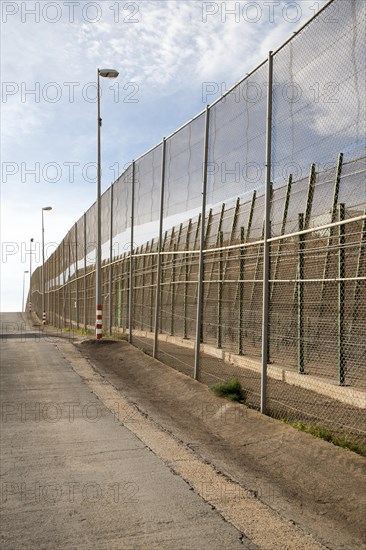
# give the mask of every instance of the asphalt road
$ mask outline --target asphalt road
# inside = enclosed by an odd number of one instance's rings
[[[213,549],[257,548],[195,492],[112,414],[88,387],[73,369],[52,338],[43,338],[25,326],[25,317],[18,313],[6,313],[1,316],[1,549],[97,548],[102,549]]]

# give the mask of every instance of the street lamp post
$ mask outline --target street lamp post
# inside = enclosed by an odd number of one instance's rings
[[[52,210],[52,206],[47,206],[42,208],[42,315],[43,325],[47,324],[46,323],[45,299],[45,283],[44,268],[45,260],[44,239],[44,211],[48,211]]]
[[[22,304],[22,310],[24,313],[25,309],[25,305],[24,301],[25,297],[25,275],[30,272],[27,270],[23,272],[23,287]]]
[[[100,110],[100,77],[109,78],[114,78],[118,77],[118,71],[111,69],[101,69],[97,68],[97,101],[98,115],[97,126],[98,130],[97,137],[97,196],[96,200],[97,216],[97,240],[96,263],[96,324],[95,322],[96,339],[102,339],[102,291],[101,268],[101,216],[101,128],[102,122]]]
[[[29,313],[31,313],[32,309],[32,279],[32,253],[33,255],[32,243],[34,242],[34,238],[31,238],[30,241],[30,256],[29,275]]]

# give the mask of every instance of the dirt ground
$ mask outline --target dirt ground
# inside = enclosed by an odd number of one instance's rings
[[[301,421],[313,425],[319,423],[323,426],[341,435],[351,436],[356,442],[366,450],[366,425],[365,410],[337,401],[319,393],[294,385],[290,386],[283,381],[267,378],[267,411],[269,415],[279,419],[286,418],[294,422]],[[201,352],[201,364],[200,381],[209,386],[229,380],[234,377],[238,378],[245,392],[247,404],[259,410],[260,406],[261,378],[260,374],[225,362],[219,359]],[[158,357],[161,361],[187,375],[193,376],[194,366],[194,350],[159,340]],[[148,354],[152,356],[152,340],[139,336],[133,336],[134,344]]]
[[[350,451],[334,446],[248,408],[244,405],[229,402],[213,395],[206,386],[168,366],[157,361],[123,341],[101,340],[87,340],[76,344],[78,349],[100,375],[128,400],[130,404],[162,430],[191,450],[202,461],[210,464],[226,478],[234,481],[285,519],[312,535],[326,547],[334,549],[355,549],[366,548],[366,536],[364,522],[366,507],[365,498],[366,492],[365,459]]]

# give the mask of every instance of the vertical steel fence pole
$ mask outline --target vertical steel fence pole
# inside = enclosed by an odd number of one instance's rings
[[[344,282],[345,274],[345,225],[341,224],[339,227],[339,256],[338,275],[339,279],[338,286],[338,379],[339,385],[345,385],[345,380],[345,325],[344,321],[345,313],[345,280]],[[339,203],[339,221],[345,221],[345,207],[344,203]]]
[[[200,372],[200,349],[202,329],[203,296],[204,257],[205,235],[206,197],[207,199],[207,175],[208,157],[210,109],[208,104],[206,108],[205,131],[204,141],[203,164],[202,187],[201,225],[199,257],[198,276],[197,311],[196,320],[195,362],[194,363],[194,379],[198,381]]]
[[[72,288],[73,284],[71,281],[71,247],[72,243],[69,237],[68,248],[68,281],[69,301],[69,326],[71,330],[72,328],[72,316],[73,318],[72,312],[73,308],[72,307]]]
[[[61,280],[60,257],[60,245],[57,250],[57,328],[61,327],[60,326],[60,292],[61,294],[60,285]]]
[[[304,253],[305,241],[304,234],[300,233],[299,235],[298,254],[298,272],[297,276],[298,280],[297,285],[297,336],[298,374],[304,374],[304,281]],[[299,213],[298,218],[298,230],[303,232],[304,226],[304,213]]]
[[[132,343],[132,336],[133,314],[133,302],[134,270],[134,260],[133,256],[134,244],[134,213],[135,191],[135,161],[132,161],[132,171],[131,194],[131,231],[130,254],[130,263],[129,286],[129,336],[128,340],[131,345]]]
[[[159,320],[160,298],[160,286],[161,282],[162,260],[161,252],[162,248],[163,219],[164,211],[164,197],[165,175],[166,138],[163,138],[162,145],[162,155],[161,178],[160,208],[159,223],[159,230],[157,250],[157,273],[156,286],[155,305],[154,328],[153,358],[156,358],[158,350],[158,339],[160,319]]]
[[[223,251],[222,249],[219,251],[218,270],[218,275],[217,298],[217,348],[220,349],[222,348],[222,305],[223,283],[224,274],[223,261]],[[223,246],[223,231],[220,231],[219,236],[219,246],[221,249]]]
[[[86,274],[87,268],[87,241],[86,218],[86,214],[85,212],[83,216],[84,218],[84,229],[83,233],[84,233],[83,237],[84,243],[84,279],[83,300],[84,304],[83,305],[83,321],[84,329],[86,332],[87,328],[87,285],[86,287],[87,281],[87,272]]]
[[[272,94],[273,72],[273,56],[271,50],[268,57],[268,80],[267,103],[266,143],[266,171],[265,194],[264,238],[264,243],[263,252],[264,256],[263,261],[263,297],[262,320],[262,355],[261,378],[261,399],[260,410],[264,415],[266,411],[267,383],[268,342],[269,303],[269,266],[270,258],[269,253],[270,223],[271,193],[271,161],[272,139]]]
[[[75,223],[75,244],[74,248],[75,256],[75,265],[76,287],[76,306],[75,315],[76,329],[80,328],[79,327],[79,289],[78,268],[78,236],[77,223]]]
[[[109,317],[109,334],[112,335],[112,309],[113,305],[112,294],[112,272],[113,250],[113,183],[110,188],[110,237],[109,260]]]
[[[239,300],[238,309],[238,355],[243,355],[243,328],[244,306],[244,266],[245,250],[243,246],[239,250],[239,287],[238,292],[239,290],[238,302]],[[240,228],[240,243],[244,245],[245,239],[245,230],[242,225]]]

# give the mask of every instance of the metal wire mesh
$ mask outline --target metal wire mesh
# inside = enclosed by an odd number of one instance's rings
[[[259,407],[262,382],[262,327],[265,227],[264,223],[268,62],[263,63],[219,101],[129,167],[102,197],[102,281],[105,333],[128,333],[131,341],[171,366],[210,385],[237,377],[243,388],[248,406]],[[269,283],[268,363],[267,370],[267,411],[275,417],[321,424],[365,439],[364,409],[366,405],[366,346],[364,338],[366,311],[366,160],[364,149],[365,81],[365,2],[334,0],[273,55],[272,125],[272,183],[268,190],[270,197]],[[48,317],[56,326],[92,328],[95,320],[95,289],[96,209],[95,204],[77,222],[45,265]],[[41,316],[42,292],[41,269],[32,274],[32,305]],[[202,318],[199,314],[200,286],[200,257],[203,261],[202,280]],[[208,185],[202,202],[202,179]]]

